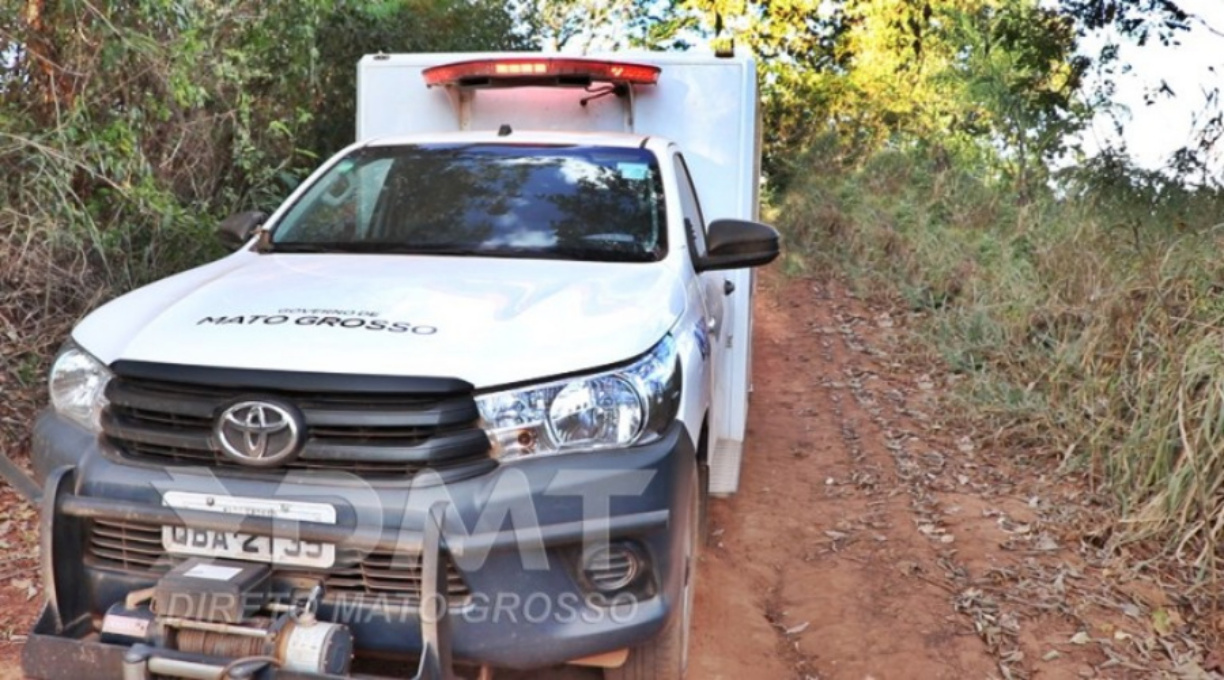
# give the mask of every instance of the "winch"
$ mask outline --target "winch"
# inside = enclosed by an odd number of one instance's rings
[[[112,605],[104,616],[101,628],[101,642],[129,646],[123,662],[123,680],[147,680],[155,676],[204,680],[249,678],[271,666],[281,670],[339,676],[347,675],[353,654],[353,637],[345,625],[317,620],[316,611],[323,588],[318,584],[299,598],[283,598],[272,592],[270,565],[216,560],[191,559],[175,567],[158,581],[155,587],[130,593],[124,601]]]

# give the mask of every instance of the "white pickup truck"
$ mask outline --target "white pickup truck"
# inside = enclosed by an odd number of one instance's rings
[[[530,669],[563,664],[599,667],[607,678],[675,680],[685,676],[695,561],[705,497],[736,491],[747,415],[753,268],[778,256],[778,233],[758,222],[759,146],[755,66],[749,58],[652,54],[582,58],[531,54],[370,55],[360,62],[357,142],[326,162],[271,215],[244,212],[221,224],[233,254],[119,297],[81,320],[55,361],[49,381],[52,405],[35,424],[33,458],[42,493],[45,608],[23,652],[26,675],[47,680],[182,678],[340,679],[358,671],[419,678],[491,677],[496,669]]]

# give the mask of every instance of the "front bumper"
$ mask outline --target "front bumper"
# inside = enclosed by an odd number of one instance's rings
[[[288,670],[254,656],[244,663],[239,659],[184,652],[142,644],[125,645],[109,644],[99,641],[86,629],[88,617],[82,615],[71,621],[64,620],[65,608],[81,604],[79,590],[72,588],[72,574],[50,570],[48,585],[48,601],[23,650],[22,666],[25,675],[36,680],[78,680],[82,678],[120,678],[124,680],[149,680],[166,677],[203,680],[340,680],[346,676]],[[447,584],[443,563],[442,527],[446,507],[439,503],[432,507],[422,536],[423,590],[418,610],[422,643],[416,673],[411,680],[459,680],[454,671],[451,626],[443,595]],[[44,517],[55,517],[58,510],[71,510],[71,497],[67,495],[74,473],[72,468],[62,466],[49,477]],[[52,531],[43,535],[43,550],[54,550],[63,544]],[[45,521],[43,530],[55,528]]]
[[[106,444],[48,412],[37,422],[34,441],[36,469],[48,482],[43,501],[43,576],[49,604],[27,647],[27,672],[33,677],[82,677],[51,672],[41,659],[59,658],[72,648],[76,658],[98,661],[108,674],[94,677],[121,677],[123,648],[89,641],[103,611],[132,591],[152,586],[158,574],[97,567],[84,558],[89,522],[108,519],[268,535],[291,535],[348,549],[418,553],[429,560],[430,509],[441,508],[438,522],[439,560],[448,555],[471,591],[471,600],[448,613],[436,627],[456,659],[468,664],[523,669],[543,667],[642,644],[664,628],[684,579],[683,542],[680,538],[695,462],[692,438],[678,422],[657,442],[624,450],[587,452],[519,461],[482,476],[444,484],[424,477],[412,481],[368,483],[355,477],[305,475],[281,476],[261,472],[141,466],[121,462]],[[349,625],[359,654],[439,657],[427,618],[415,607],[393,607],[379,602],[357,605],[323,601],[319,618]],[[632,541],[648,558],[651,585],[631,600],[620,598],[610,603],[592,597],[578,566],[584,543],[605,538]],[[162,506],[162,493],[171,490],[332,503],[338,512],[335,525],[175,510]]]

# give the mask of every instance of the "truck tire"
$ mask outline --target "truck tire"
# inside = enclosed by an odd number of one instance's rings
[[[678,610],[674,614],[665,629],[657,636],[641,646],[631,650],[626,661],[621,667],[605,669],[604,680],[684,680],[688,663],[688,652],[696,579],[698,548],[702,539],[700,535],[701,515],[704,503],[704,494],[699,487],[701,476],[695,474],[690,510],[685,526],[686,550],[684,584]]]

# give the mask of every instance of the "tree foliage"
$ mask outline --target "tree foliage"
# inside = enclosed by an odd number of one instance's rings
[[[685,8],[680,0],[516,0],[509,5],[522,25],[547,50],[585,53],[621,49],[683,50],[693,46],[686,34],[697,27],[697,15]]]
[[[1084,125],[1091,111],[1080,90],[1091,61],[1077,51],[1083,33],[1104,19],[1089,15],[1091,8],[1053,7],[1035,0],[794,0],[757,4],[738,0],[692,0],[691,6],[705,17],[704,25],[713,34],[722,26],[728,35],[715,39],[730,40],[757,53],[766,69],[767,155],[775,179],[784,181],[792,171],[788,164],[814,135],[835,135],[849,158],[862,158],[879,149],[932,144],[942,152],[991,161],[998,172],[1024,187],[1037,180],[1049,160],[1065,151],[1066,139]],[[1129,20],[1133,13],[1124,7],[1121,15]]]
[[[1176,0],[1061,0],[1059,11],[1076,22],[1081,36],[1104,29],[1116,29],[1119,33],[1135,38],[1141,45],[1154,37],[1163,42],[1173,40],[1176,35],[1190,27],[1192,17]]]
[[[158,0],[139,3],[27,0],[22,15],[4,21],[4,52],[14,56],[0,79],[8,110],[32,123],[30,130],[56,130],[67,146],[77,146],[101,132],[128,140],[106,146],[124,157],[142,160],[128,169],[143,176],[142,163],[181,200],[266,205],[284,192],[318,155],[330,153],[352,140],[356,63],[362,54],[379,51],[416,51],[524,49],[535,45],[528,36],[517,34],[513,17],[497,3],[460,0],[406,0],[399,2],[337,2],[325,0],[274,0],[210,3],[181,0]]]
[[[315,114],[309,148],[324,158],[353,141],[356,97],[356,64],[363,55],[379,52],[394,53],[528,50],[536,48],[537,40],[533,33],[499,2],[458,0],[409,0],[397,3],[339,2],[321,17],[315,42],[320,66],[308,106]]]

